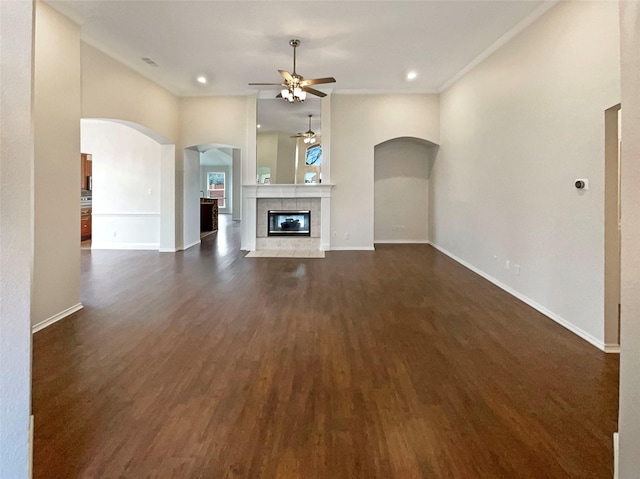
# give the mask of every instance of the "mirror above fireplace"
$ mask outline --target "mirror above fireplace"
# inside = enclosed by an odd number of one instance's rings
[[[257,102],[257,159],[257,168],[256,175],[258,184],[290,184],[321,183],[322,158],[321,99],[308,97],[304,103],[289,103],[273,98],[259,98]],[[297,134],[304,133],[310,129],[315,133],[313,139],[303,136],[295,138]],[[311,115],[311,128],[309,128],[309,115]]]

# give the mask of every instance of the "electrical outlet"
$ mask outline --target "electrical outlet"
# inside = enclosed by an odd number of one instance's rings
[[[510,269],[510,262],[511,261],[507,260],[505,262],[505,268],[508,272]]]
[[[148,188],[147,193],[148,195],[152,195],[152,188]]]
[[[519,264],[515,264],[514,267],[514,269],[516,276],[520,276],[520,266]]]
[[[344,238],[345,240],[349,240],[350,238],[350,232],[349,234],[348,232],[344,234]]]
[[[113,231],[113,236],[114,238],[117,237],[117,232],[115,231]]]

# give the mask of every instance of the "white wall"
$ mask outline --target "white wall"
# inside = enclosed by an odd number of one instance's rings
[[[81,139],[82,152],[92,154],[93,169],[92,214],[92,249],[158,249],[160,244],[161,161],[161,145],[154,140],[132,128],[112,121],[92,120],[82,120]]]
[[[406,138],[401,138],[386,142],[376,146],[374,152],[374,242],[405,243],[426,243],[428,239],[428,220],[429,176],[434,159],[432,151],[434,147],[427,143]]]
[[[32,122],[32,58],[33,2],[6,2],[0,3],[0,62],[2,66],[2,87],[0,91],[0,130],[2,134],[0,145],[0,382],[0,478],[25,479],[30,477],[29,423],[31,408],[31,325],[30,321],[31,281],[33,254],[33,187],[32,176],[34,157]]]
[[[332,191],[331,222],[331,249],[372,249],[374,237],[374,146],[383,142],[398,137],[415,137],[439,144],[439,100],[437,95],[341,95],[333,93],[331,102],[331,182],[336,184]],[[327,138],[327,132],[323,125],[325,143]],[[323,122],[327,116],[323,110]],[[323,179],[326,172],[323,167]]]
[[[432,173],[432,242],[530,300],[598,346],[603,347],[604,163],[604,111],[619,102],[619,41],[616,2],[561,2],[520,34],[445,91],[441,97],[441,149]],[[577,191],[573,185],[575,178],[589,178],[589,191]],[[521,267],[519,277],[515,268],[505,269],[506,259]]]
[[[35,203],[35,240],[32,312],[32,321],[35,325],[80,307],[80,214],[80,30],[78,26],[42,2],[36,2],[34,112],[35,156],[34,173]]]
[[[640,233],[640,189],[640,113],[640,58],[637,54],[640,50],[640,2],[620,2],[621,47],[622,65],[622,154],[621,158],[622,184],[622,312],[620,374],[620,401],[619,428],[620,434],[619,479],[636,479],[640,470],[640,382],[640,295],[640,248],[638,240]]]
[[[232,149],[232,173],[233,179],[232,202],[232,219],[235,221],[240,221],[241,219],[242,202],[241,197],[241,181],[242,173],[241,154],[239,149]]]

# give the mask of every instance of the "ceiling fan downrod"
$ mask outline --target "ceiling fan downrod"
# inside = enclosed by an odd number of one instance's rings
[[[298,39],[291,39],[289,42],[290,46],[294,47],[293,48],[293,69],[292,76],[295,78],[297,76],[296,71],[296,49],[300,44],[300,40]]]

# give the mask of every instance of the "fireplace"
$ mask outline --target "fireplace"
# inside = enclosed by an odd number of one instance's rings
[[[311,214],[310,210],[295,210],[291,211],[281,210],[268,210],[268,236],[310,236],[311,218]]]

